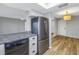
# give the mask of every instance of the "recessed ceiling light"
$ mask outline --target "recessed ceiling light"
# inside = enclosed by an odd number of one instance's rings
[[[60,3],[39,3],[37,4],[45,8],[46,9],[53,7],[59,4]]]

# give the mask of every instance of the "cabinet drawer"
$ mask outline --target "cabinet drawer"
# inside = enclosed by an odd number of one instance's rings
[[[35,49],[37,49],[37,43],[32,43],[34,44],[30,44],[29,47],[30,50]]]
[[[29,44],[29,54],[36,54],[37,52],[37,43],[33,43]],[[33,53],[33,51],[34,51],[34,52]]]
[[[37,45],[37,36],[33,36],[35,37],[30,37],[29,40],[29,46],[31,47],[35,45]]]
[[[30,46],[29,49],[29,53],[30,55],[38,53],[37,52],[37,45],[33,45],[35,46]]]
[[[37,50],[32,50],[31,55],[35,55],[37,52]]]
[[[37,53],[37,49],[33,48],[31,50],[30,48],[29,55],[35,55]]]
[[[31,55],[35,55],[37,52],[37,36],[32,36],[34,37],[30,37],[29,40],[29,54]]]
[[[35,55],[37,52],[37,50],[33,50],[29,52],[29,55]]]
[[[32,36],[34,37],[30,37],[29,40],[31,42],[37,41],[37,36]]]

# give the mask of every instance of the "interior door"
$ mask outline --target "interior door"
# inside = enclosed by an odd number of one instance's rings
[[[65,26],[66,22],[63,20],[59,20],[58,23],[58,34],[61,35],[65,35],[66,33],[65,27],[66,25]]]

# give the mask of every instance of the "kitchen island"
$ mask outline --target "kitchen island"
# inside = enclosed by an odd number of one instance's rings
[[[10,45],[13,44],[18,45],[17,42],[21,42],[21,41],[29,39],[28,40],[28,49],[29,53],[28,51],[29,56],[30,54],[34,54],[33,55],[37,53],[37,36],[38,35],[27,32],[21,32],[19,33],[6,34],[0,34],[0,55],[5,55],[6,54],[7,56],[6,51],[6,46]],[[16,52],[14,55],[17,55]],[[19,55],[22,55],[20,54],[22,53],[18,54]],[[8,51],[10,51],[9,49]],[[16,43],[15,44],[15,42],[16,42]],[[27,43],[27,42],[26,41],[26,43]],[[7,44],[8,45],[6,45],[6,44]],[[20,46],[20,45],[19,44],[19,46]],[[18,47],[18,49],[19,49],[19,48]],[[21,51],[22,51],[22,50],[21,49]],[[18,51],[17,50],[17,52],[18,52]]]

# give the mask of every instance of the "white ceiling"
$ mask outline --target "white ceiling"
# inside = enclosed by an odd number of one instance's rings
[[[63,8],[61,8],[59,9],[54,11],[55,13],[54,12],[55,17],[60,17],[66,14],[66,11],[68,11],[68,13],[74,16],[79,15],[79,3],[69,3],[71,4],[67,4],[69,5]]]
[[[35,10],[39,12],[43,13],[47,12],[47,10],[36,3],[3,3],[6,5],[10,7],[21,9],[25,11],[30,10]]]
[[[38,11],[38,12],[46,14],[45,13],[51,13],[54,14],[54,16],[58,16],[57,12],[60,12],[61,13],[62,11],[65,11],[67,9],[70,8],[70,9],[74,7],[79,6],[79,3],[60,3],[59,5],[56,5],[57,6],[51,7],[52,8],[46,9],[45,8],[37,4],[37,3],[4,3],[4,5],[10,6],[9,7],[17,8],[26,11],[31,9],[32,10]],[[77,12],[71,14],[74,14],[74,15],[79,15],[79,7],[77,7],[78,9]],[[61,12],[60,12],[61,11]],[[60,16],[60,15],[59,16]]]
[[[32,9],[42,13],[52,12],[53,11],[52,8],[57,9],[57,8],[54,8],[55,6],[61,5],[62,3],[56,3],[56,4],[55,3],[51,3],[49,4],[48,9],[44,8],[43,6],[41,6],[41,4],[38,3],[4,3],[4,5],[10,6],[9,7],[18,8],[19,9],[25,10],[26,11]],[[57,4],[57,5],[56,5]]]
[[[39,5],[45,8],[46,9],[48,9],[60,4],[61,3],[36,3]]]

